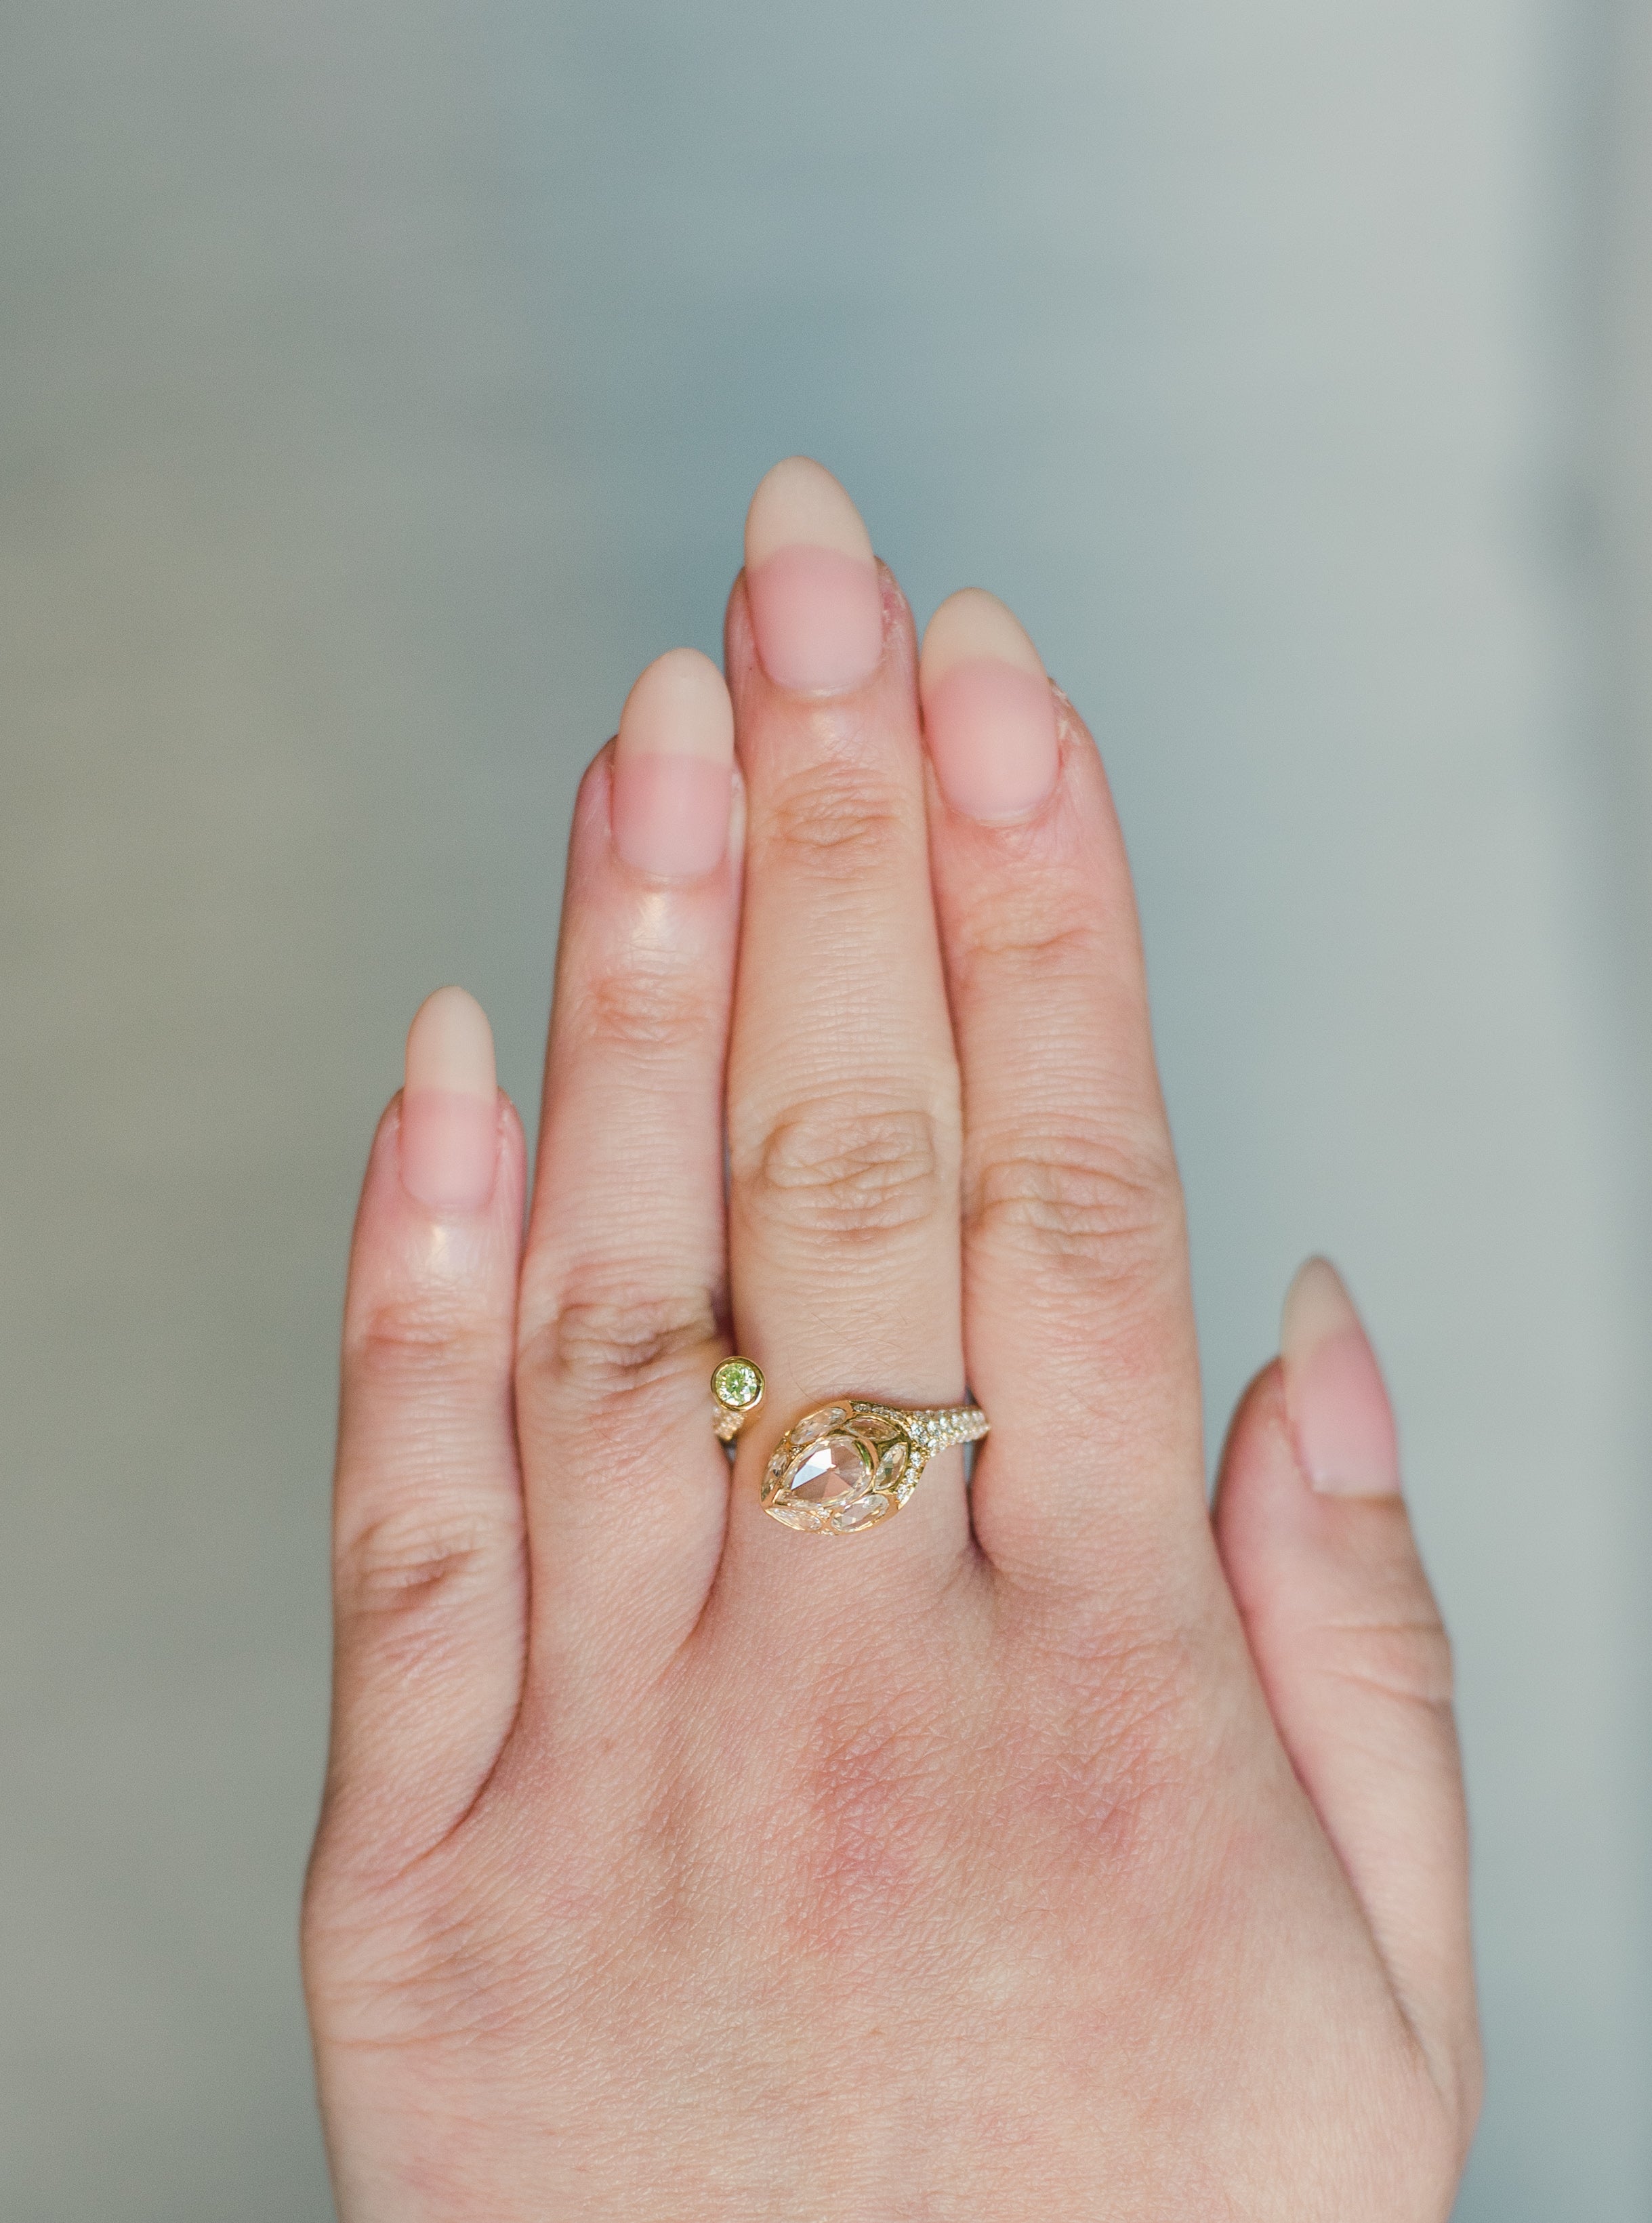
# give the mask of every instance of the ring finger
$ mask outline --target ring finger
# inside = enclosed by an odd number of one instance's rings
[[[749,795],[745,904],[728,1080],[731,1289],[738,1345],[766,1370],[768,1398],[743,1441],[728,1547],[735,1581],[754,1561],[766,1596],[788,1596],[793,1578],[864,1591],[867,1550],[898,1581],[917,1558],[952,1569],[969,1540],[961,1458],[955,1450],[936,1458],[894,1528],[871,1546],[792,1536],[762,1515],[756,1483],[777,1437],[804,1412],[848,1393],[906,1407],[955,1404],[964,1394],[960,1288],[958,1081],[930,891],[911,622],[899,589],[875,564],[864,526],[841,486],[817,463],[795,457],[775,467],[756,492],[747,522],[747,568],[729,604],[728,661],[739,754]],[[782,1590],[772,1584],[778,1564],[792,1571]]]

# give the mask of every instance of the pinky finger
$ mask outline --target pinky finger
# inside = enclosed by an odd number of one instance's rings
[[[406,1088],[385,1114],[374,1143],[356,1225],[346,1301],[333,1550],[335,1639],[333,1727],[320,1842],[348,1864],[399,1870],[445,1835],[471,1804],[497,1756],[516,1710],[521,1679],[526,1607],[522,1515],[511,1400],[516,1295],[526,1156],[519,1119],[496,1086],[492,1036],[482,1008],[459,988],[444,988],[423,1004],[408,1035]]]
[[[1218,1544],[1280,1737],[1360,1903],[1398,2001],[1456,2115],[1465,2147],[1478,2109],[1480,2071],[1469,1930],[1466,1823],[1451,1696],[1451,1652],[1402,1498],[1392,1417],[1375,1357],[1338,1275],[1319,1258],[1301,1269],[1286,1303],[1281,1360],[1261,1374],[1240,1403],[1224,1456],[1216,1511]]]

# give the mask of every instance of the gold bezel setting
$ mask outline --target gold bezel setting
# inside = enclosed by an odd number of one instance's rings
[[[717,1408],[712,1422],[716,1434],[725,1443],[730,1443],[762,1402],[766,1386],[763,1373],[754,1362],[735,1355],[721,1362],[712,1373],[710,1388]]]
[[[861,1399],[843,1398],[806,1414],[786,1432],[767,1464],[760,1489],[760,1502],[772,1518],[798,1533],[822,1535],[857,1534],[885,1523],[910,1500],[931,1457],[951,1445],[977,1440],[988,1430],[986,1417],[976,1407],[907,1409]]]

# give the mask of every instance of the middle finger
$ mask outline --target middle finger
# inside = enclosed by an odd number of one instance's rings
[[[873,1540],[795,1535],[763,1515],[756,1486],[774,1442],[803,1413],[848,1394],[900,1406],[954,1405],[964,1394],[960,1283],[959,1084],[930,890],[911,620],[898,587],[875,565],[864,526],[842,488],[818,465],[797,457],[775,467],[754,495],[747,526],[747,568],[730,603],[727,661],[749,806],[744,911],[728,1080],[731,1289],[738,1346],[765,1369],[768,1397],[742,1439],[728,1548],[736,1565],[754,1564],[769,1596],[779,1565],[804,1581],[864,1589],[871,1558],[899,1582],[921,1560],[949,1574],[969,1542],[962,1461],[955,1450],[934,1459],[910,1503]]]

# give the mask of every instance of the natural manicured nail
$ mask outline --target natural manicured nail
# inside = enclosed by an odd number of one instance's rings
[[[949,805],[965,816],[987,822],[1009,822],[1027,816],[1049,798],[1060,766],[1055,703],[1042,661],[1024,628],[1006,605],[981,589],[955,593],[936,611],[925,633],[920,661],[919,682],[926,740],[939,785]]]
[[[494,1043],[489,1020],[479,1004],[459,986],[445,986],[427,998],[415,1016],[407,1036],[400,1136],[402,1185],[415,1201],[440,1216],[459,1216],[480,1211],[493,1195],[499,1152],[499,1110]]]
[[[653,875],[685,878],[703,876],[721,864],[726,851],[730,816],[734,749],[733,714],[726,685],[716,665],[697,650],[681,648],[667,652],[647,667],[636,682],[624,706],[614,754],[610,809],[614,845],[625,863]]]
[[[1281,1342],[1286,1406],[1301,1464],[1315,1489],[1331,1495],[1378,1497],[1397,1496],[1401,1490],[1398,1451],[1391,1407],[1373,1351],[1343,1282],[1328,1261],[1318,1256],[1305,1263],[1294,1279],[1284,1304]]]
[[[867,678],[881,660],[884,642],[881,591],[870,537],[856,507],[833,475],[810,458],[796,455],[776,464],[759,485],[748,509],[745,532],[745,573],[757,654],[770,678],[788,690],[828,692],[845,691]]]

